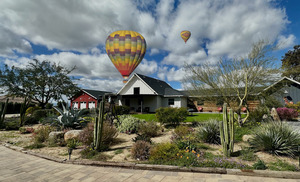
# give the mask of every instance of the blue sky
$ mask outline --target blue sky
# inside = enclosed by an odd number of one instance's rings
[[[78,67],[71,75],[81,79],[76,82],[81,88],[111,91],[117,91],[123,86],[122,77],[110,61],[105,51],[105,40],[109,34],[117,30],[133,30],[142,34],[147,42],[147,53],[135,72],[164,80],[177,89],[182,89],[181,80],[186,73],[183,69],[184,64],[200,64],[206,61],[213,63],[223,57],[232,58],[244,56],[250,51],[252,44],[263,39],[279,45],[280,49],[272,53],[278,60],[273,65],[280,66],[280,58],[295,45],[300,44],[300,15],[299,11],[300,1],[296,0],[209,0],[166,0],[162,1],[154,0],[100,0],[81,1],[53,0],[49,1],[43,0],[1,0],[0,5],[0,68],[5,64],[12,66],[26,66],[30,60],[35,59],[52,61],[68,67]],[[192,34],[186,45],[180,37],[181,30],[190,30]]]

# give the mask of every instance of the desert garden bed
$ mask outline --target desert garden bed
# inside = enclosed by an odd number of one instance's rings
[[[230,158],[224,158],[221,145],[205,143],[202,141],[198,140],[195,131],[200,128],[189,123],[182,124],[176,127],[161,127],[158,123],[154,123],[159,129],[157,136],[151,137],[151,145],[149,145],[149,151],[145,153],[147,146],[144,142],[133,150],[142,150],[137,152],[138,157],[133,155],[132,150],[136,142],[133,141],[140,133],[117,132],[116,137],[110,142],[108,147],[101,152],[95,152],[91,147],[87,146],[80,142],[76,143],[71,156],[71,160],[94,160],[118,162],[149,163],[154,164],[186,166],[190,167],[194,166],[199,167],[221,167],[225,168],[258,169],[263,169],[267,166],[267,170],[292,171],[298,171],[298,160],[296,156],[293,158],[286,156],[279,156],[260,151],[255,151],[249,148],[249,142],[241,140],[244,134],[250,134],[250,131],[258,127],[256,126],[246,126],[241,128],[237,127],[235,132],[236,138],[236,142],[234,148],[234,152]],[[68,159],[68,149],[70,146],[69,142],[52,143],[47,139],[40,143],[40,146],[34,145],[34,137],[38,134],[34,133],[21,134],[19,130],[13,131],[0,131],[0,141],[9,143],[21,147],[36,153],[55,157],[61,159]],[[46,126],[41,124],[24,126],[24,128],[31,131],[37,131]],[[244,136],[244,140],[249,140],[249,136]],[[87,149],[88,151],[83,154]]]

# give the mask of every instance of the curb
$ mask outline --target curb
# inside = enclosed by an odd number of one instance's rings
[[[168,171],[179,172],[183,172],[206,173],[222,174],[235,175],[250,176],[265,177],[278,178],[293,179],[300,179],[300,172],[278,171],[254,170],[229,169],[221,168],[212,168],[190,167],[191,168],[184,167],[165,165],[138,164],[134,163],[110,162],[97,161],[83,160],[72,160],[60,159],[28,151],[21,147],[14,146],[10,144],[6,143],[0,143],[4,147],[20,152],[55,162],[69,164],[80,165],[84,165],[104,167],[111,167],[122,168],[142,170]]]

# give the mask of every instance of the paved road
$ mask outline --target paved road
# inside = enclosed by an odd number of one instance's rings
[[[70,181],[75,182],[79,181],[84,182],[100,181],[117,182],[121,181],[128,182],[136,181],[141,182],[151,181],[172,182],[180,181],[181,182],[225,182],[237,181],[270,182],[278,182],[282,181],[285,182],[300,181],[299,180],[272,178],[253,177],[229,175],[197,173],[183,172],[168,172],[144,170],[135,170],[118,168],[102,167],[89,166],[66,164],[58,163],[19,152],[0,146],[0,182],[38,181],[36,182],[45,181],[64,181],[62,182]]]

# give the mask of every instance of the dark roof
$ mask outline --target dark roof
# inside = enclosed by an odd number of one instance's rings
[[[107,93],[111,93],[112,92],[102,91],[94,90],[82,89],[83,92],[85,92],[90,95],[94,97],[95,98],[100,99],[100,97]]]
[[[173,89],[170,85],[165,82],[164,81],[153,78],[143,75],[135,73],[139,78],[140,78],[154,90],[158,95],[162,95],[167,96],[167,95],[174,96],[184,96],[184,94],[177,90]]]

